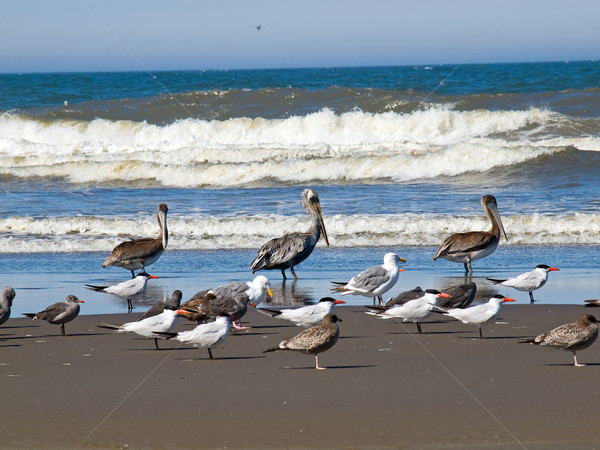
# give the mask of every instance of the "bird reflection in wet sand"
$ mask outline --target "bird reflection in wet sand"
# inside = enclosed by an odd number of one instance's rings
[[[326,245],[329,246],[328,239],[322,215],[319,198],[317,192],[311,189],[305,189],[302,194],[302,204],[305,211],[311,218],[311,227],[305,232],[295,232],[286,234],[282,237],[272,239],[261,247],[256,258],[251,262],[252,273],[261,270],[281,270],[284,279],[286,279],[285,270],[289,268],[295,280],[298,278],[293,268],[310,256],[322,234]]]

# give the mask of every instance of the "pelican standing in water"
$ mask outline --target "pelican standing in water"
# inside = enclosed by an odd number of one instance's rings
[[[160,235],[156,238],[149,238],[133,239],[121,243],[114,248],[103,264],[103,268],[110,266],[116,266],[130,270],[133,278],[135,278],[134,270],[137,269],[144,271],[146,267],[157,261],[167,247],[168,242],[167,213],[168,209],[166,204],[162,203],[158,206],[157,218],[160,229]]]
[[[466,274],[470,274],[473,272],[471,262],[486,257],[495,251],[502,235],[507,242],[508,240],[498,210],[495,197],[491,195],[484,195],[481,200],[482,205],[485,212],[491,220],[492,228],[488,231],[474,231],[454,234],[445,239],[432,259],[442,258],[447,260],[464,264]]]
[[[286,279],[285,270],[289,268],[295,280],[299,279],[294,270],[294,266],[302,262],[311,254],[322,234],[327,247],[329,244],[321,211],[319,198],[317,192],[311,189],[305,189],[302,194],[302,205],[307,214],[311,216],[311,227],[305,232],[295,232],[286,234],[282,237],[273,239],[269,241],[261,247],[256,258],[251,262],[252,274],[259,270],[281,270],[284,280]]]

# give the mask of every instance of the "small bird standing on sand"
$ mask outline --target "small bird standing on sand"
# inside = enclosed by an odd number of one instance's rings
[[[349,282],[333,282],[336,286],[330,290],[333,292],[338,292],[342,295],[350,295],[348,294],[360,295],[373,298],[373,304],[376,305],[376,298],[379,302],[379,305],[383,305],[383,300],[382,295],[393,287],[396,283],[399,276],[399,272],[404,270],[398,268],[398,262],[406,262],[405,258],[401,258],[394,253],[387,253],[384,257],[384,264],[368,268],[352,278]]]
[[[263,353],[281,350],[291,350],[315,355],[315,368],[319,370],[327,369],[324,367],[320,367],[318,363],[318,354],[323,352],[333,347],[338,340],[339,336],[339,329],[337,322],[343,321],[335,315],[330,313],[325,316],[321,324],[310,328],[303,331],[291,339],[281,341],[279,346],[266,349]]]
[[[85,284],[86,288],[99,292],[108,293],[127,300],[128,312],[133,311],[132,298],[144,292],[146,288],[149,279],[155,279],[160,278],[143,272],[139,272],[133,279],[109,286],[98,286]]]
[[[12,303],[16,295],[15,290],[11,287],[5,286],[0,294],[0,325],[4,324],[10,317],[11,311]]]
[[[515,300],[511,298],[503,296],[499,294],[494,294],[486,303],[469,307],[464,309],[460,308],[455,308],[447,310],[439,307],[434,308],[434,312],[441,312],[445,315],[458,320],[465,324],[472,325],[476,325],[479,329],[480,338],[483,338],[481,325],[494,319],[497,317],[501,310],[502,304],[505,302],[514,302]]]
[[[71,321],[78,316],[80,309],[80,303],[84,303],[84,301],[79,299],[74,295],[68,295],[64,302],[60,302],[50,305],[43,311],[36,313],[25,313],[24,315],[33,319],[34,320],[39,320],[37,319],[45,320],[52,324],[59,324],[61,329],[61,335],[65,337],[65,324]]]
[[[169,299],[165,301],[160,301],[156,303],[146,311],[139,321],[162,313],[166,309],[172,309],[176,311],[180,308],[180,305],[182,297],[182,292],[179,290],[175,290]]]
[[[176,312],[177,308],[168,304],[162,313],[145,318],[137,321],[126,323],[122,325],[103,324],[97,325],[101,328],[113,329],[122,332],[133,332],[144,337],[154,338],[156,350],[160,350],[158,343],[158,335],[154,332],[169,332],[172,330],[176,323],[178,316]]]
[[[418,333],[422,333],[421,322],[431,315],[432,311],[440,298],[448,298],[450,295],[431,289],[427,289],[422,296],[416,299],[410,300],[403,304],[394,306],[387,309],[379,309],[384,307],[375,307],[379,310],[378,312],[372,311],[366,312],[366,314],[373,315],[381,319],[389,319],[396,318],[403,319],[403,322],[411,322],[416,324]]]
[[[212,322],[201,324],[192,330],[176,333],[158,332],[154,333],[168,339],[172,338],[187,344],[192,344],[196,347],[207,347],[210,360],[215,359],[212,354],[211,348],[215,345],[225,340],[230,333],[231,323],[229,315],[223,312]]]
[[[322,321],[326,315],[332,312],[334,305],[346,303],[343,301],[334,299],[330,297],[323,297],[317,304],[296,308],[278,310],[266,308],[257,308],[257,311],[274,318],[288,320],[294,323],[298,326],[311,326],[322,322]]]
[[[160,235],[156,238],[149,238],[133,239],[121,243],[116,246],[105,260],[102,267],[115,266],[130,270],[133,278],[135,278],[134,269],[141,269],[143,273],[146,267],[157,261],[167,247],[168,243],[167,215],[168,209],[167,204],[161,203],[158,208],[157,214],[157,218],[160,229]]]
[[[594,343],[598,335],[597,320],[593,315],[587,314],[582,314],[576,323],[570,323],[562,325],[538,336],[532,339],[518,341],[521,343],[530,343],[573,352],[574,366],[585,366],[585,364],[581,364],[577,362],[576,351],[585,349]]]
[[[515,277],[503,280],[499,279],[485,278],[488,280],[494,283],[494,284],[508,287],[512,287],[520,291],[529,291],[531,305],[535,302],[532,291],[541,288],[546,282],[548,278],[548,272],[553,271],[559,271],[560,269],[543,264],[540,264],[532,271],[524,273]]]

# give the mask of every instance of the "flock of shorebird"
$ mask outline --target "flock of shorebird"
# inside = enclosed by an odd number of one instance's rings
[[[268,279],[261,275],[248,282],[236,281],[211,289],[198,292],[182,305],[182,292],[177,289],[167,301],[157,303],[138,320],[120,325],[102,324],[98,326],[124,332],[131,332],[153,339],[158,350],[160,339],[174,339],[184,343],[207,348],[209,357],[213,359],[212,348],[226,338],[233,329],[248,329],[239,323],[249,305],[256,307],[268,296],[273,296]],[[419,287],[402,293],[384,303],[383,295],[395,285],[402,270],[397,264],[407,261],[394,253],[386,253],[382,264],[368,268],[345,282],[333,282],[332,292],[365,296],[373,299],[373,304],[366,313],[381,319],[397,319],[416,324],[418,332],[422,332],[421,323],[433,313],[439,313],[467,324],[477,326],[483,339],[481,326],[497,317],[503,303],[516,301],[498,294],[492,295],[486,303],[471,306],[478,286],[473,282],[450,287],[442,292],[430,289],[424,291]],[[131,271],[132,279],[112,286],[85,285],[90,289],[114,295],[128,300],[128,311],[132,310],[131,298],[145,290],[148,280],[155,277],[147,274],[144,270],[161,256],[168,244],[167,204],[159,204],[157,215],[160,232],[157,238],[131,239],[116,246],[103,263],[103,267],[116,266]],[[323,369],[318,362],[318,354],[331,348],[338,340],[340,319],[332,311],[334,306],[345,302],[324,296],[316,305],[285,309],[257,308],[260,312],[278,319],[284,319],[303,327],[310,327],[293,337],[263,351],[291,350],[315,355],[315,369]],[[294,268],[311,254],[321,237],[329,245],[318,194],[311,188],[302,192],[302,206],[311,219],[311,224],[307,232],[294,232],[269,241],[261,247],[251,265],[252,273],[262,270],[280,270],[285,280],[287,268],[297,280]],[[465,273],[472,274],[471,262],[494,253],[501,237],[507,238],[498,210],[496,199],[491,195],[484,195],[480,201],[492,224],[490,231],[474,231],[454,234],[446,238],[433,257],[464,264]],[[598,336],[595,317],[585,313],[576,323],[562,325],[548,332],[524,341],[571,351],[578,367],[576,351],[588,348]],[[79,314],[81,300],[70,294],[63,302],[55,303],[41,312],[24,314],[34,320],[39,319],[61,326],[61,334],[65,335],[65,325]],[[506,280],[487,278],[489,282],[527,292],[534,304],[533,291],[542,287],[548,279],[548,272],[560,270],[540,263],[534,270]],[[8,319],[15,293],[11,287],[4,287],[0,300],[0,325]],[[190,331],[172,332],[179,316],[198,323]]]

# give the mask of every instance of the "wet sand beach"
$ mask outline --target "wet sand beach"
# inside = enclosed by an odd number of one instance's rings
[[[505,305],[498,320],[483,326],[484,340],[478,338],[477,328],[436,316],[423,325],[424,334],[417,336],[415,324],[402,324],[395,320],[381,321],[365,314],[361,306],[338,306],[335,311],[342,320],[340,342],[318,358],[325,371],[314,370],[314,356],[290,352],[261,353],[264,349],[298,333],[302,329],[250,310],[243,320],[253,329],[233,335],[212,350],[217,360],[209,361],[206,349],[198,349],[172,341],[160,341],[162,351],[156,351],[151,340],[98,328],[99,322],[120,323],[137,319],[142,313],[80,316],[66,325],[67,337],[61,337],[58,326],[13,317],[0,328],[3,433],[0,448],[485,448],[594,448],[600,440],[597,418],[599,400],[600,348],[597,343],[577,356],[587,367],[573,367],[572,353],[517,343],[521,338],[533,336],[596,310],[577,305],[528,305]],[[177,331],[192,328],[191,322],[179,321]]]

